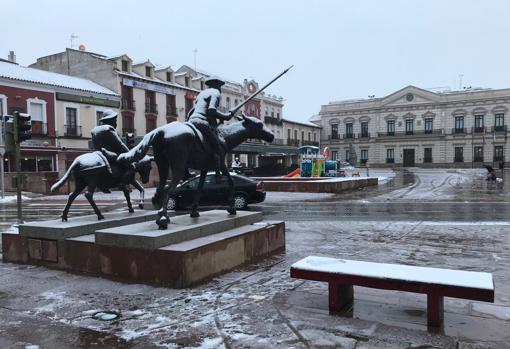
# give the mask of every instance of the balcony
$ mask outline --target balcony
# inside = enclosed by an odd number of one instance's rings
[[[472,130],[473,133],[485,133],[485,127],[481,126],[483,127],[473,127]]]
[[[156,114],[158,114],[158,111],[157,104],[147,103],[145,103],[145,113]]]
[[[48,124],[37,121],[33,121],[32,119],[31,124],[31,131],[32,135],[47,135],[47,125]]]
[[[177,116],[177,110],[175,106],[171,105],[167,105],[166,108],[166,115],[169,116]]]
[[[389,159],[391,158],[387,158],[386,161],[386,163],[394,163],[394,159],[393,158]]]
[[[272,143],[270,144],[279,145],[284,145],[284,139],[274,138]]]
[[[502,156],[497,156],[497,155],[493,157],[493,161],[496,162],[504,162],[504,157]]]
[[[476,162],[483,162],[484,160],[483,156],[475,156],[473,161]]]
[[[299,140],[295,139],[287,139],[287,145],[290,146],[299,147],[300,143],[299,145]]]
[[[301,142],[303,146],[314,146],[318,147],[319,146],[319,142],[311,141],[303,141]]]
[[[264,118],[264,122],[269,124],[282,125],[283,121],[281,119],[269,116],[265,116]]]
[[[452,134],[467,134],[466,129],[467,128],[453,128],[452,130]]]
[[[455,156],[454,158],[454,162],[464,162],[463,156]]]
[[[424,157],[423,162],[426,163],[432,163],[432,158],[430,157]]]
[[[126,110],[135,111],[135,101],[131,99],[122,98],[121,103],[121,108],[122,110]]]
[[[443,129],[435,129],[433,130],[416,130],[410,131],[388,132],[381,132],[377,133],[378,137],[406,137],[419,136],[417,137],[424,136],[435,136],[442,135],[443,133]]]
[[[346,133],[342,136],[344,136],[344,139],[354,139],[354,134],[352,133]]]
[[[332,135],[328,135],[328,140],[338,140],[339,138],[338,134],[334,133],[330,134]]]
[[[358,133],[358,138],[370,138],[370,133],[366,132],[361,132],[363,133]]]
[[[82,133],[81,126],[73,125],[64,125],[64,137],[81,137],[82,135]]]
[[[506,132],[507,130],[507,126],[505,125],[501,125],[503,126],[493,126],[491,130],[493,132]]]
[[[136,130],[133,128],[122,128],[122,135],[124,136],[128,133],[132,133],[134,137],[135,135],[136,137]]]

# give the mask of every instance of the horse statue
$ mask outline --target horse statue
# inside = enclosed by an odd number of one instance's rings
[[[172,122],[153,130],[144,136],[141,142],[128,152],[120,154],[116,161],[124,161],[133,162],[143,157],[152,145],[160,179],[158,187],[152,201],[155,207],[159,209],[159,217],[156,222],[160,229],[167,229],[169,221],[167,210],[168,200],[179,182],[184,178],[187,168],[200,170],[200,178],[198,187],[192,204],[191,217],[199,217],[198,206],[205,178],[208,171],[216,167],[207,142],[199,131],[190,124],[179,122]],[[273,142],[274,136],[271,131],[259,119],[243,115],[239,117],[240,121],[226,125],[221,125],[217,128],[220,137],[224,139],[227,153],[247,139],[261,139],[267,142]],[[227,178],[229,188],[228,203],[229,207],[227,210],[229,214],[236,215],[236,210],[234,204],[234,184],[224,160],[222,162],[220,170]],[[171,170],[171,182],[167,184],[168,175]]]
[[[148,183],[150,174],[152,157],[147,156],[143,157],[132,166],[122,167],[115,163],[111,165],[101,151],[96,151],[78,156],[73,162],[62,178],[51,187],[52,192],[58,190],[68,179],[71,173],[75,179],[75,190],[69,195],[67,203],[62,213],[62,221],[67,221],[68,212],[72,203],[79,194],[87,187],[85,196],[92,207],[99,220],[105,219],[93,199],[94,191],[98,188],[109,194],[109,189],[113,189],[117,188],[123,191],[128,205],[129,212],[134,212],[130,198],[129,184],[133,185],[140,193],[140,200],[139,207],[143,210],[144,202],[144,187],[134,178],[137,171],[140,175],[142,183]]]

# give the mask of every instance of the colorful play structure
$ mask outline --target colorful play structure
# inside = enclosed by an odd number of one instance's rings
[[[323,154],[319,154],[319,147],[313,146],[303,146],[299,148],[301,160],[301,167],[282,177],[295,177],[337,177],[337,162],[329,159],[331,155],[331,150],[327,147],[324,149]]]

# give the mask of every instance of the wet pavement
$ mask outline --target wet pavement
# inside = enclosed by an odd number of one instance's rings
[[[510,348],[510,252],[509,189],[505,183],[486,182],[481,170],[411,170],[396,173],[392,180],[378,187],[339,195],[300,195],[269,193],[265,203],[251,206],[251,210],[262,210],[267,219],[285,219],[287,226],[287,245],[286,252],[229,273],[194,288],[178,290],[123,283],[30,266],[0,263],[0,348],[80,348],[368,348]],[[318,255],[359,260],[491,272],[495,281],[496,297],[494,304],[447,298],[445,302],[445,327],[438,330],[426,327],[426,297],[418,294],[355,287],[355,303],[350,312],[332,315],[328,310],[326,284],[292,279],[288,271],[292,263],[309,255]],[[120,317],[111,321],[96,320],[92,315],[103,310],[118,312]]]

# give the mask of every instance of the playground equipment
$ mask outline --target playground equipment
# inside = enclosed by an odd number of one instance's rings
[[[303,146],[298,149],[301,155],[301,177],[322,177],[324,173],[325,169],[325,158],[323,155],[319,155],[319,148],[315,146]]]

